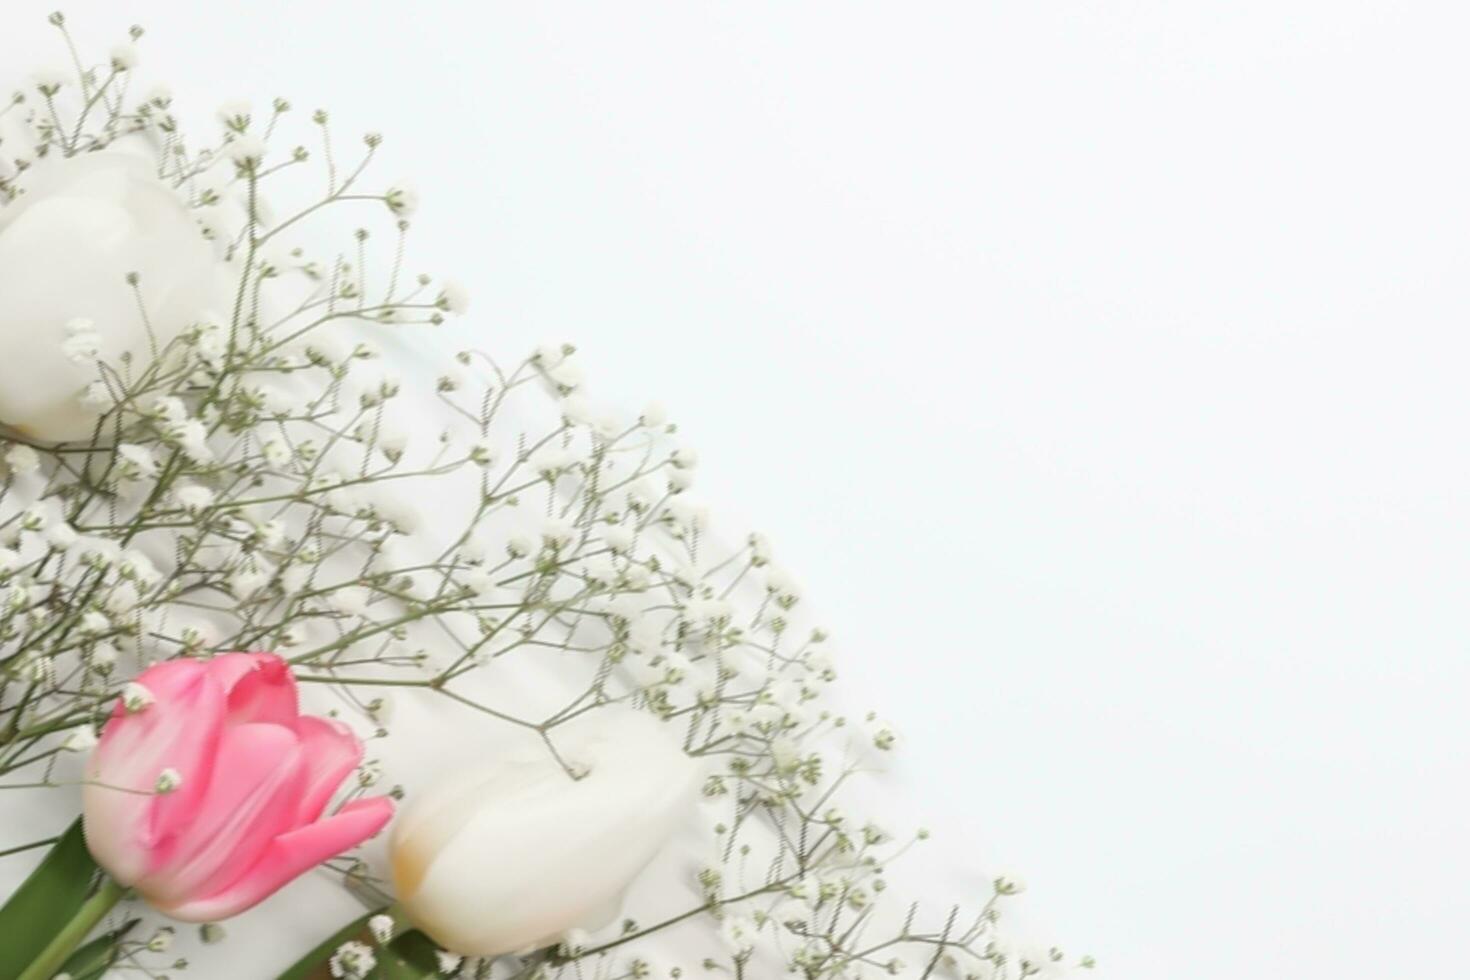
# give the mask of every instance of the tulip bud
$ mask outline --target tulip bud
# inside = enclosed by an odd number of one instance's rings
[[[701,777],[700,766],[679,749],[677,733],[647,713],[606,707],[557,737],[558,751],[581,776],[576,779],[540,746],[453,774],[415,796],[395,828],[390,847],[397,895],[411,922],[440,945],[458,954],[485,957],[530,951],[608,924],[617,917],[626,889],[690,813]]]
[[[121,151],[104,151],[42,161],[25,174],[25,193],[0,213],[0,421],[48,441],[91,438],[97,414],[76,397],[97,376],[96,359],[117,365],[125,355],[148,357],[182,333],[206,309],[228,299],[227,279],[186,205],[143,158]],[[149,328],[137,316],[140,306],[148,311]]]
[[[298,713],[296,685],[287,664],[275,655],[238,653],[203,661],[183,658],[153,665],[130,685],[106,725],[88,763],[83,805],[85,840],[95,860],[121,885],[132,888],[162,912],[184,921],[211,922],[242,912],[317,864],[377,833],[392,816],[393,803],[385,797],[358,800],[323,818],[332,796],[362,759],[362,744],[343,725]]]

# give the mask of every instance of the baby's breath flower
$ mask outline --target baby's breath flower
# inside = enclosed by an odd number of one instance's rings
[[[999,875],[993,881],[995,892],[1000,895],[1010,896],[1019,894],[1024,891],[1026,887],[1025,880],[1017,875],[1007,873]]]
[[[138,65],[138,53],[136,47],[131,44],[119,44],[112,49],[110,57],[111,64],[114,70],[121,72],[130,71]]]
[[[881,720],[870,714],[866,722],[868,734],[874,746],[880,750],[886,751],[891,749],[897,740],[897,736],[892,726],[885,721]]]
[[[570,393],[560,401],[561,414],[568,423],[574,425],[584,425],[589,423],[593,417],[592,407],[586,397],[577,393]]]
[[[667,422],[667,414],[665,408],[659,402],[650,402],[639,415],[640,424],[646,427],[656,429],[665,426]]]
[[[90,636],[96,636],[106,633],[111,629],[112,625],[105,615],[95,610],[89,610],[82,615],[79,628],[83,634]]]
[[[98,742],[97,736],[89,725],[72,730],[64,741],[62,746],[65,751],[76,753],[82,753],[89,752]]]
[[[82,407],[98,415],[106,414],[116,404],[116,400],[105,382],[99,380],[87,384],[79,398],[79,402]]]
[[[252,170],[259,166],[266,154],[267,148],[266,144],[258,138],[246,135],[237,135],[226,147],[226,152],[232,162],[240,169],[246,171]]]
[[[634,531],[626,526],[613,526],[603,529],[602,534],[603,542],[612,551],[619,554],[624,554],[632,550],[634,539]]]
[[[456,280],[444,280],[437,303],[440,308],[453,315],[462,315],[467,312],[469,304],[469,294],[463,284]]]
[[[57,67],[48,67],[32,72],[32,81],[34,85],[43,95],[50,96],[54,95],[64,86],[70,82],[73,76],[67,70]]]
[[[563,357],[559,362],[546,369],[546,373],[562,392],[570,392],[580,387],[584,381],[584,373],[578,363],[569,357]]]
[[[565,520],[557,519],[547,519],[543,524],[541,530],[541,537],[547,546],[554,549],[560,549],[568,546],[578,537],[578,532],[575,526]]]
[[[721,937],[730,951],[738,957],[743,957],[749,954],[753,949],[758,937],[758,927],[754,920],[745,916],[731,915],[725,918],[721,926]]]
[[[58,551],[66,551],[72,548],[78,541],[78,534],[70,525],[61,520],[49,523],[45,531],[45,537],[50,547]]]
[[[65,327],[66,335],[62,345],[63,354],[70,360],[79,365],[91,364],[98,359],[101,347],[101,338],[92,319],[78,317],[68,321]]]
[[[177,506],[192,513],[199,513],[209,508],[214,503],[214,493],[207,488],[195,483],[185,483],[174,488],[172,495]]]
[[[229,129],[238,132],[242,132],[250,126],[252,108],[249,103],[244,101],[233,101],[222,104],[218,111],[219,120]]]
[[[100,643],[93,646],[87,658],[89,666],[100,673],[109,673],[117,662],[118,652],[115,646],[105,643]]]
[[[475,566],[467,569],[460,574],[460,579],[463,585],[475,596],[483,597],[491,593],[496,588],[494,578],[488,571],[481,567]]]
[[[392,212],[402,218],[411,218],[417,212],[420,202],[419,194],[414,186],[406,181],[400,181],[385,192],[384,201]]]
[[[197,464],[204,465],[214,462],[215,457],[207,442],[208,430],[204,423],[196,418],[173,424],[167,435]]]
[[[130,681],[124,687],[121,696],[121,701],[125,710],[129,713],[137,713],[145,710],[155,702],[152,692],[140,683]]]
[[[395,925],[393,917],[387,914],[377,914],[368,919],[368,927],[375,941],[380,945],[386,945],[393,937]]]
[[[238,598],[243,599],[248,598],[256,593],[266,585],[270,577],[263,569],[252,563],[242,567],[232,575],[228,583],[231,593]]]
[[[118,445],[116,450],[121,464],[120,471],[127,480],[150,479],[158,474],[158,466],[153,451],[146,446],[125,443]]]
[[[329,961],[329,971],[332,977],[341,980],[365,980],[372,972],[377,963],[376,958],[370,947],[358,941],[350,941],[339,946]]]
[[[835,676],[821,630],[808,627],[795,578],[773,564],[770,542],[756,533],[731,550],[691,491],[699,461],[656,402],[632,416],[589,401],[575,346],[548,342],[512,366],[469,350],[401,378],[391,372],[404,346],[425,357],[433,350],[406,332],[469,309],[463,285],[403,271],[401,248],[420,196],[405,182],[378,193],[361,171],[383,139],[369,132],[352,163],[335,154],[325,110],[313,113],[323,153],[273,141],[286,100],[257,115],[243,102],[221,107],[222,134],[186,139],[167,90],[128,95],[136,53],[129,43],[92,70],[38,76],[42,97],[20,93],[27,146],[6,137],[0,199],[17,196],[13,177],[46,156],[105,155],[112,140],[137,132],[184,209],[182,232],[233,283],[210,303],[202,291],[177,311],[155,294],[157,273],[124,275],[136,301],[119,310],[76,304],[104,327],[59,306],[62,353],[80,365],[60,407],[98,418],[96,445],[75,438],[55,451],[0,441],[0,645],[24,697],[14,713],[22,728],[62,718],[50,751],[13,753],[0,775],[92,748],[96,720],[116,695],[124,712],[148,712],[155,695],[128,678],[149,662],[248,649],[299,650],[299,679],[332,682],[337,715],[352,715],[378,739],[394,739],[422,714],[394,686],[487,709],[465,717],[540,733],[555,756],[581,713],[615,705],[666,719],[669,736],[713,764],[701,786],[712,821],[694,910],[731,950],[704,962],[755,978],[783,960],[803,977],[914,970],[861,949],[901,951],[930,930],[862,937],[881,919],[890,836],[838,796],[855,747],[893,748],[891,725],[834,714],[824,686]],[[987,954],[1001,903],[992,902],[969,934],[946,930],[942,951],[916,950],[938,974],[971,962],[987,976],[1041,976],[1058,955]],[[337,197],[383,200],[391,232],[365,225],[328,259],[296,246],[295,215],[336,213]],[[549,929],[535,939],[559,943],[532,972],[550,976],[553,961],[600,956],[587,970],[663,979],[687,975],[652,962],[636,946],[607,957],[596,951],[615,937]],[[362,937],[333,949],[326,970],[339,979],[377,976],[395,932],[392,917],[376,915]],[[493,696],[523,663],[561,672],[574,688],[564,701]],[[322,189],[299,203],[286,185],[315,157],[323,160]],[[181,789],[183,760],[162,759],[153,790],[163,795]],[[376,757],[357,767],[356,790],[394,777]],[[457,954],[440,950],[432,965],[442,976],[471,973]],[[501,670],[484,705],[470,674],[491,664]],[[753,898],[736,899],[767,868],[783,879]],[[368,891],[370,869],[351,860],[346,880]],[[626,919],[617,941],[662,928]],[[590,770],[572,751],[561,764],[575,780]],[[1019,878],[1000,877],[996,894],[1019,892]],[[146,944],[166,951],[171,931]]]
[[[486,468],[494,466],[498,458],[494,447],[487,441],[482,440],[471,444],[469,451],[469,458],[478,466]]]
[[[120,560],[119,573],[124,579],[135,580],[146,586],[150,586],[160,581],[161,575],[151,560],[144,554],[136,550],[130,550],[123,553]]]
[[[30,446],[19,443],[13,443],[5,453],[5,460],[12,473],[23,475],[34,473],[39,470],[41,459],[39,454]]]
[[[766,536],[757,532],[752,532],[747,539],[751,552],[752,563],[759,566],[767,564],[771,559],[771,549],[769,541]]]
[[[686,497],[678,497],[669,501],[667,505],[667,511],[671,519],[680,527],[689,531],[701,529],[708,524],[709,514],[707,507]]]
[[[530,466],[540,477],[552,481],[573,467],[577,461],[576,456],[568,449],[555,445],[548,445],[537,451],[530,460]]]
[[[530,535],[524,532],[512,532],[506,536],[506,551],[512,558],[523,558],[531,554],[535,547],[534,542]]]
[[[267,465],[279,469],[285,467],[291,461],[292,455],[290,448],[282,438],[273,438],[266,441],[261,448],[261,454]]]

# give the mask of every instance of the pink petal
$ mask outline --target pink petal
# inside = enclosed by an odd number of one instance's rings
[[[217,761],[207,794],[191,814],[189,824],[174,838],[155,851],[152,867],[135,885],[146,898],[162,907],[216,891],[252,867],[274,838],[295,826],[297,802],[306,782],[304,758],[293,730],[265,723],[226,727],[220,739]]]
[[[342,853],[378,833],[393,816],[393,803],[388,797],[375,797],[347,804],[337,814],[276,838],[258,862],[245,874],[225,888],[206,897],[194,898],[161,910],[176,918],[188,921],[215,921],[235,915],[255,905],[294,879],[322,862]]]
[[[155,701],[139,712],[126,713],[120,703],[105,726],[87,767],[88,784],[83,789],[84,828],[93,857],[123,884],[129,884],[145,871],[151,850],[185,823],[210,784],[214,755],[224,723],[224,693],[200,662],[181,658],[152,666],[137,679]],[[183,780],[177,791],[162,797],[153,794],[159,775],[167,768],[176,769]]]
[[[206,662],[208,669],[228,694],[239,680],[254,668],[259,658],[268,654],[238,652],[217,655]]]
[[[216,657],[207,664],[228,693],[230,721],[242,723],[263,722],[293,727],[298,713],[298,698],[296,684],[288,664],[276,655],[267,653],[232,653]]]
[[[347,726],[337,722],[312,716],[302,716],[297,722],[296,730],[305,756],[307,780],[297,813],[297,827],[317,820],[342,782],[359,764],[363,756],[363,745]]]

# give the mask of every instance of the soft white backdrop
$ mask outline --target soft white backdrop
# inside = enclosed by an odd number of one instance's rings
[[[771,534],[840,640],[855,698],[882,707],[907,735],[902,787],[958,861],[1026,873],[1028,921],[1127,980],[1460,976],[1470,893],[1466,825],[1470,616],[1470,385],[1466,384],[1470,191],[1463,44],[1470,21],[1458,3],[969,2],[305,3],[176,4],[153,1],[69,4],[83,37],[102,45],[134,19],[149,26],[141,75],[167,79],[200,114],[229,97],[332,107],[341,131],[384,130],[392,175],[411,172],[426,195],[415,256],[473,286],[475,341],[514,354],[545,338],[574,339],[587,354],[595,394],[633,406],[658,396],[701,450],[703,496]],[[0,32],[0,61],[17,68],[55,57],[41,2],[9,0]]]

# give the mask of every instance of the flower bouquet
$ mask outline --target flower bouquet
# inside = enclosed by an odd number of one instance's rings
[[[855,790],[896,742],[878,717],[845,714],[828,691],[836,673],[827,633],[807,620],[799,591],[759,534],[727,545],[691,493],[698,460],[657,405],[627,416],[590,401],[574,346],[550,343],[511,363],[488,351],[449,352],[433,328],[468,311],[462,286],[409,271],[407,241],[419,200],[411,185],[374,182],[375,132],[346,143],[325,111],[298,114],[287,101],[230,104],[194,136],[169,91],[137,85],[139,28],[98,65],[82,58],[61,14],[50,18],[70,66],[34,75],[0,111],[0,742],[1,860],[0,979],[201,972],[212,977],[490,978],[769,977],[1030,977],[1071,965],[1057,949],[1016,949],[996,932],[1002,903],[1022,886],[1003,875],[969,907],[931,909],[888,894],[889,869],[923,832],[901,841],[854,809]]]

